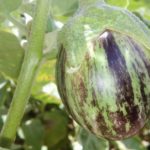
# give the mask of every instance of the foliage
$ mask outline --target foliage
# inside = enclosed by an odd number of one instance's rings
[[[136,150],[147,150],[150,146],[150,121],[145,126],[139,133],[139,134],[131,138],[121,141],[108,141],[103,139],[99,139],[87,131],[79,127],[68,115],[63,106],[58,93],[55,81],[55,66],[57,50],[57,34],[63,25],[73,14],[77,9],[79,7],[78,0],[51,0],[50,6],[50,10],[45,38],[45,44],[43,52],[43,56],[37,77],[35,81],[29,103],[26,108],[24,117],[17,133],[16,140],[11,149],[14,150],[40,150],[45,147],[50,150],[79,150],[83,147],[83,150],[127,150],[131,149]],[[30,34],[33,14],[35,7],[35,0],[29,1],[31,0],[0,0],[0,129],[5,121],[6,116],[16,85],[18,76],[28,41],[28,37]],[[121,1],[113,0],[106,0],[108,3],[129,9],[134,13],[150,28],[150,5],[149,0],[119,0]]]

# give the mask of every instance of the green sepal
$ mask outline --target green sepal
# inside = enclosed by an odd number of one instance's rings
[[[64,49],[69,50],[69,55],[72,60],[71,66],[78,66],[83,59],[83,51],[86,51],[87,47],[87,42],[95,38],[96,38],[106,30],[110,30],[118,32],[125,35],[129,36],[136,41],[144,46],[149,50],[150,48],[150,31],[146,25],[133,14],[128,11],[125,9],[120,8],[101,3],[100,5],[91,5],[88,7],[83,8],[78,10],[74,17],[70,19],[66,25],[63,28],[60,33],[59,38],[59,43],[64,45]],[[72,59],[72,52],[75,53],[76,58]]]

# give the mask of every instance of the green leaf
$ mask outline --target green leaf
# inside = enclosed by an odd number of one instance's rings
[[[102,139],[98,138],[84,129],[82,129],[84,128],[80,129],[80,133],[79,135],[80,141],[83,147],[83,150],[101,150],[99,149],[104,150],[109,150],[109,144],[107,140]]]
[[[2,23],[5,19],[4,15],[1,13],[0,14],[0,23]]]
[[[120,149],[125,150],[133,149],[134,150],[146,150],[146,149],[142,143],[142,141],[139,137],[135,136],[135,137],[120,141],[116,141],[117,144]]]
[[[47,24],[47,28],[46,32],[51,32],[56,29],[57,29],[57,28],[53,19],[51,18],[53,17],[48,16]]]
[[[0,0],[0,12],[1,12],[5,13],[6,11],[6,13],[11,12],[17,9],[20,5],[22,1],[23,0]]]
[[[8,149],[0,147],[0,150],[11,150],[9,149]]]
[[[28,2],[30,1],[24,1],[20,7],[19,6],[19,11],[22,13],[26,13],[33,17],[34,13],[33,13],[35,9],[36,5],[35,1],[31,2],[33,1]]]
[[[11,148],[11,150],[20,150],[25,149],[20,145],[13,144]],[[31,149],[30,148],[30,150],[31,150]]]
[[[147,19],[150,19],[150,8],[149,10],[150,5],[149,0],[148,1],[146,0],[140,1],[130,0],[130,2],[128,6],[128,8],[129,10],[137,12],[142,16]]]
[[[8,91],[7,93],[7,89],[9,84],[8,82],[4,80],[1,82],[1,77],[0,79],[0,107],[3,106],[4,103],[6,99]]]
[[[37,99],[42,101],[44,103],[53,103],[60,104],[61,102],[59,98],[59,96],[55,82],[55,66],[56,60],[52,60],[50,61],[46,61],[42,64],[41,65],[39,69],[39,72],[36,78],[32,91],[32,96],[33,96]]]
[[[45,129],[45,136],[44,140],[45,146],[46,144],[49,148],[50,149],[56,145],[64,139],[65,139],[68,133],[68,117],[62,110],[58,110],[54,109],[52,111],[48,112],[47,111],[44,115]]]
[[[75,12],[78,7],[78,0],[60,0],[62,1],[58,0],[51,0],[50,7],[50,11],[53,16],[58,17],[65,16],[69,15],[70,16]]]
[[[0,72],[3,76],[14,79],[17,79],[21,66],[23,58],[24,52],[18,40],[15,35],[12,34],[8,32],[2,31],[0,31]]]
[[[58,53],[57,40],[58,35],[59,31],[57,30],[55,30],[55,31],[47,33],[45,36],[45,50],[44,48],[45,57],[44,55],[45,59],[49,60],[56,59],[57,53]]]
[[[0,117],[0,129],[1,129],[3,125],[3,120],[1,115]],[[1,149],[0,148],[0,150],[1,150]]]
[[[25,138],[26,146],[28,147],[32,146],[32,150],[41,150],[41,147],[43,143],[42,140],[43,142],[44,132],[44,127],[42,125],[41,121],[37,119],[33,120],[29,120],[24,124],[22,126],[23,132],[25,136]]]
[[[147,19],[150,19],[150,8],[149,10],[150,5],[149,0],[119,0],[121,1],[115,0],[107,0],[105,1],[109,3],[107,4],[111,4],[111,5],[123,7],[129,9],[131,11],[138,12],[139,14]]]

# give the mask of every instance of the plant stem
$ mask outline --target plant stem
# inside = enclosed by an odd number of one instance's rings
[[[8,148],[10,147],[12,143],[15,139],[16,132],[19,125],[23,116],[26,105],[30,96],[32,86],[38,69],[38,67],[42,57],[42,51],[44,39],[44,35],[46,27],[48,15],[49,4],[49,0],[37,0],[37,5],[33,22],[29,39],[29,43],[27,51],[26,51],[24,60],[20,74],[18,79],[18,83],[16,88],[8,114],[6,121],[2,129],[0,136],[0,146]]]

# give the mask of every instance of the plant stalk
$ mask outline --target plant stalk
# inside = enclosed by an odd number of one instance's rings
[[[9,148],[14,141],[18,127],[19,126],[25,110],[25,108],[30,96],[31,90],[38,68],[39,65],[42,57],[42,51],[44,40],[44,36],[47,23],[48,14],[49,6],[49,0],[37,0],[37,4],[34,19],[33,17],[33,22],[29,39],[29,43],[24,59],[20,74],[18,80],[17,85],[8,113],[6,121],[2,129],[0,136],[0,146],[7,148]]]

